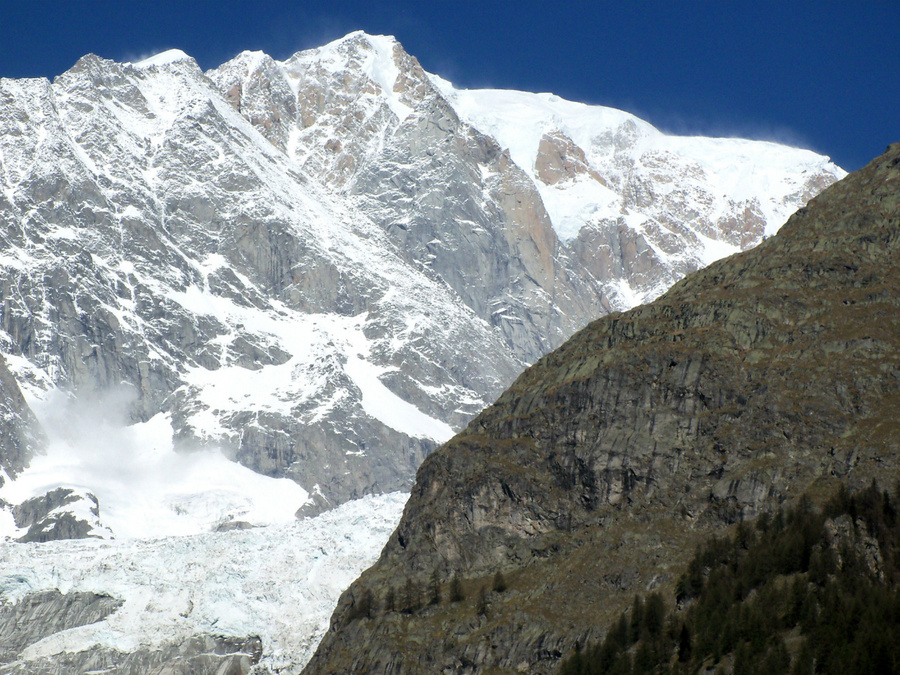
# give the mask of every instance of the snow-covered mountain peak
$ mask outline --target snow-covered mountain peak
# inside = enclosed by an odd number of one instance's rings
[[[283,62],[284,70],[297,83],[313,68],[321,76],[326,73],[346,81],[348,77],[359,77],[378,86],[377,92],[401,120],[411,112],[397,94],[397,81],[401,74],[402,56],[406,54],[393,36],[371,35],[358,31],[321,47],[300,52]]]
[[[372,35],[360,30],[352,32],[323,46],[298,52],[287,60],[285,64],[313,61],[337,71],[352,69],[355,63],[362,63],[369,67],[380,68],[386,70],[396,66],[396,53],[403,48],[395,37],[386,35]],[[389,89],[393,87],[391,81]]]
[[[144,68],[165,66],[176,62],[186,60],[193,61],[194,59],[180,49],[169,49],[144,59],[133,64],[136,68]]]
[[[223,445],[255,470],[295,477],[306,489],[361,480],[330,462],[296,462],[309,443],[341,446],[348,466],[373,451],[373,441],[360,437],[362,427],[381,444],[405,438],[423,452],[491,398],[523,362],[532,361],[595,315],[652,296],[689,269],[759,239],[783,213],[838,175],[826,158],[770,144],[666,136],[629,113],[526,92],[458,90],[426,72],[392,37],[358,33],[279,62],[261,52],[246,52],[205,75],[182,52],[170,51],[131,66],[88,56],[53,83],[3,81],[10,101],[0,122],[9,131],[1,142],[7,236],[4,273],[38,291],[41,275],[58,274],[54,298],[40,295],[6,313],[3,342],[22,381],[96,390],[125,379],[140,392],[135,422],[167,414],[179,442]],[[61,311],[84,346],[75,351],[59,347],[53,337]]]
[[[409,455],[420,457],[496,394],[523,364],[534,360],[598,314],[652,297],[689,270],[754,242],[841,172],[815,154],[745,140],[668,137],[629,113],[526,92],[461,90],[425,72],[394,38],[357,33],[279,62],[261,52],[247,52],[205,74],[183,53],[172,50],[132,66],[88,56],[54,81],[2,81],[6,104],[0,114],[4,247],[1,261],[10,291],[0,338],[15,374],[37,394],[48,383],[89,392],[126,380],[139,392],[133,422],[168,414],[178,443],[221,444],[252,469],[295,478],[309,493],[316,484],[333,499],[408,484],[416,465],[404,457],[399,473],[371,455],[409,442]],[[340,461],[324,460],[323,447],[339,448]],[[350,469],[379,465],[379,477]]]
[[[491,89],[477,90],[456,89],[450,82],[438,77],[431,77],[433,81],[462,117],[480,129],[494,136],[503,147],[509,150],[514,161],[525,169],[533,165],[541,138],[548,133],[561,132],[572,139],[577,145],[587,150],[595,143],[602,144],[606,134],[612,133],[612,138],[622,144],[634,145],[641,139],[658,133],[651,125],[631,114],[617,109],[569,101],[553,94]]]
[[[618,276],[604,288],[618,310],[653,298],[684,273],[722,257],[754,245],[764,236],[774,233],[788,216],[817,192],[846,174],[826,157],[811,152],[769,142],[730,138],[686,137],[665,134],[635,116],[620,110],[568,101],[554,95],[502,90],[460,90],[445,80],[432,76],[432,80],[464,121],[494,138],[532,178],[558,235],[602,283]],[[646,274],[652,268],[669,270],[663,274]],[[612,260],[598,251],[614,251]],[[625,254],[622,267],[614,257]]]
[[[490,327],[417,263],[407,258],[365,213],[298,169],[296,163],[264,133],[280,119],[296,124],[280,107],[270,108],[272,118],[244,115],[255,98],[255,85],[285,97],[275,102],[290,104],[293,93],[279,74],[281,66],[264,55],[248,53],[208,79],[187,59],[141,69],[90,57],[51,84],[7,82],[11,103],[0,123],[18,134],[3,133],[0,146],[4,186],[6,282],[32,289],[37,305],[28,307],[19,291],[3,315],[3,342],[22,382],[51,383],[90,393],[125,380],[139,393],[131,420],[144,422],[167,413],[176,446],[219,445],[257,471],[293,477],[310,491],[318,483],[333,503],[380,485],[407,485],[417,460],[490,399],[519,367]],[[465,344],[465,353],[493,353],[491,368],[457,363],[449,380],[444,370],[459,358],[454,350]],[[60,313],[69,316],[77,349],[56,348]],[[235,101],[216,86],[226,74],[241,77]],[[396,447],[403,470],[377,454]],[[351,466],[381,463],[380,478]],[[50,294],[42,290],[48,273],[54,278]],[[323,459],[298,462],[298,453]],[[31,336],[24,347],[17,339],[25,331]],[[28,113],[22,131],[18,108]],[[261,444],[270,448],[262,454],[250,449]]]

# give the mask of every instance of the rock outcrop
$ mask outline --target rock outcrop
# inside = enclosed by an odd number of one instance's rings
[[[12,479],[25,468],[33,455],[43,449],[45,440],[41,428],[27,404],[15,378],[8,368],[6,360],[0,354],[0,470]],[[4,479],[0,474],[0,486]]]
[[[63,594],[56,590],[29,594],[15,604],[0,604],[0,672],[4,672],[10,662],[14,662],[19,654],[30,645],[58,632],[100,621],[116,610],[123,603],[112,596],[83,592]]]
[[[48,492],[42,496],[28,499],[14,506],[11,510],[16,527],[28,531],[17,540],[21,542],[42,542],[66,539],[77,539],[89,537],[97,524],[99,517],[99,503],[95,495],[88,493],[80,493],[68,488],[58,488]]]
[[[491,406],[422,464],[402,520],[378,561],[342,596],[328,632],[305,673],[551,673],[577,640],[595,639],[636,592],[671,587],[700,537],[807,493],[815,498],[829,493],[838,481],[865,487],[873,479],[893,485],[900,473],[900,239],[900,143],[865,167],[825,191],[796,213],[778,233],[751,251],[717,262],[681,281],[654,303],[597,320],[529,369]]]
[[[123,601],[107,595],[84,592],[61,593],[55,590],[29,594],[14,604],[0,604],[0,675],[76,675],[89,672],[114,672],[123,674],[190,675],[244,675],[261,659],[262,643],[258,637],[238,638],[210,635],[197,635],[174,643],[136,649],[128,652],[98,647],[85,650],[55,654],[51,657],[22,658],[31,646],[65,631],[101,621],[121,607]]]
[[[259,660],[262,653],[262,644],[258,637],[241,638],[207,635],[198,635],[177,643],[167,644],[157,648],[142,648],[129,652],[125,652],[97,647],[83,651],[62,654],[20,662],[0,663],[0,675],[81,675],[85,673],[114,672],[120,675],[247,675]]]

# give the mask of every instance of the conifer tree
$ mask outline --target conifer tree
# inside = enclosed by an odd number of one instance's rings
[[[480,590],[477,604],[476,609],[477,613],[482,616],[487,614],[487,591],[486,586],[482,586]]]
[[[418,611],[420,599],[419,596],[419,588],[411,578],[407,578],[405,589],[404,600],[405,612],[410,614]]]
[[[641,638],[641,630],[644,623],[644,611],[643,600],[639,595],[635,595],[632,606],[630,622],[630,629],[631,643],[635,642]]]
[[[432,572],[429,589],[429,605],[436,605],[440,603],[441,599],[440,579],[436,567]]]
[[[465,596],[459,576],[455,573],[452,578],[450,586],[450,601],[455,603],[463,600]]]
[[[692,648],[690,630],[686,623],[682,623],[678,638],[678,661],[682,663],[686,663],[690,661]]]

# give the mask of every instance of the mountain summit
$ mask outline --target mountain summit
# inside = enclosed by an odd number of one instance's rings
[[[501,397],[422,464],[401,522],[378,560],[341,598],[329,631],[305,673],[554,672],[562,655],[598,637],[638,592],[673,588],[699,538],[806,494],[822,497],[843,485],[894,484],[900,477],[900,259],[900,144],[894,144],[883,156],[824,191],[760,246],[691,274],[653,303],[596,320],[522,374]]]

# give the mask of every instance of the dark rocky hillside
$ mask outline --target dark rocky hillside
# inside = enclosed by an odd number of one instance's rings
[[[341,598],[329,631],[305,673],[550,673],[577,641],[594,643],[637,593],[673,589],[698,542],[740,520],[790,503],[805,492],[822,502],[842,483],[863,488],[874,479],[893,486],[900,471],[900,143],[870,164],[823,192],[757,248],[714,264],[682,280],[657,302],[595,321],[521,375],[506,393],[422,465],[403,518],[379,559]]]

